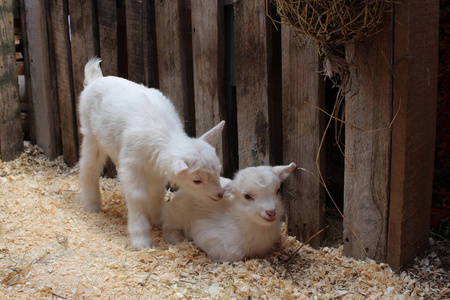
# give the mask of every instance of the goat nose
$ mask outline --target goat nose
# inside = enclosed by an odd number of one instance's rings
[[[276,210],[274,209],[270,209],[272,210],[266,210],[265,213],[270,217],[275,217],[276,215]]]
[[[224,191],[222,191],[218,193],[218,198],[222,198],[224,193]]]

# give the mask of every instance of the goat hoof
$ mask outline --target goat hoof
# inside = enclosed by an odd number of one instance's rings
[[[152,248],[153,244],[153,242],[151,238],[149,237],[141,237],[137,238],[133,238],[131,241],[131,246],[133,249],[138,251],[149,248]]]

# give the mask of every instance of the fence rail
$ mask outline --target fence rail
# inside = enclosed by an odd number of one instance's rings
[[[274,26],[267,12],[276,20],[275,7],[267,1],[179,0],[20,0],[22,27],[25,43],[25,60],[31,122],[31,140],[43,148],[46,155],[52,159],[62,154],[67,164],[72,165],[78,161],[81,138],[78,131],[77,100],[83,86],[83,67],[91,56],[101,56],[104,74],[124,77],[147,86],[159,88],[173,101],[189,135],[199,135],[223,119],[227,121],[222,144],[217,148],[227,177],[239,168],[255,165],[296,162],[298,166],[312,172],[297,171],[285,184],[284,196],[288,210],[288,232],[305,241],[325,226],[325,189],[317,178],[330,172],[324,157],[323,138],[328,119],[317,107],[325,108],[325,84],[321,73],[321,60],[314,45],[300,45],[291,29],[283,25]],[[414,0],[395,4],[386,15],[383,31],[367,42],[347,46],[347,55],[355,61],[351,72],[352,84],[346,93],[345,126],[344,253],[357,258],[369,257],[399,266],[409,261],[427,245],[430,213],[435,117],[439,2],[435,0]],[[14,69],[13,50],[5,46],[0,49],[1,76],[1,122],[0,148],[3,160],[13,159],[21,150],[21,137],[18,114],[17,80],[11,75]],[[1,0],[0,12],[2,31],[2,45],[8,45],[13,38],[11,24],[13,0]],[[310,242],[314,247],[320,246],[320,236]],[[389,129],[371,131],[385,126]],[[388,126],[395,116],[393,127]]]

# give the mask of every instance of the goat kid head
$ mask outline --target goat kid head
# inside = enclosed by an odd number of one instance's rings
[[[224,196],[236,204],[236,209],[242,210],[248,217],[248,219],[261,226],[271,226],[272,224],[280,222],[284,211],[280,195],[280,188],[282,181],[284,181],[296,167],[294,163],[284,166],[277,166],[273,167],[267,166],[252,167],[241,170],[235,176],[235,178],[224,187]]]
[[[172,169],[174,176],[172,180],[177,185],[185,190],[192,195],[202,199],[211,199],[216,201],[221,199],[223,195],[223,189],[220,183],[221,162],[217,156],[214,146],[219,142],[225,122],[224,120],[197,139],[192,139],[192,144],[189,145],[190,149],[183,153],[188,154],[174,161],[172,165]]]

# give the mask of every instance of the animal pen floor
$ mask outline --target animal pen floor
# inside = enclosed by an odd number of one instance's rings
[[[278,299],[317,298],[369,299],[387,298],[402,299],[426,297],[435,299],[450,297],[449,275],[442,267],[442,263],[434,252],[422,259],[417,259],[414,267],[399,274],[394,273],[387,264],[378,264],[369,260],[361,261],[345,258],[339,248],[323,248],[318,251],[306,246],[290,257],[301,245],[292,237],[284,236],[272,255],[265,259],[253,259],[232,264],[211,262],[193,243],[186,241],[174,246],[164,243],[159,229],[154,229],[152,233],[156,248],[137,252],[129,250],[126,226],[126,210],[121,192],[115,179],[102,179],[101,184],[104,201],[104,212],[99,214],[85,213],[78,198],[78,167],[69,168],[60,160],[48,161],[38,147],[26,145],[24,154],[14,161],[0,164],[0,299],[38,299],[42,298],[63,299],[93,298],[112,299],[190,299],[230,299]]]

